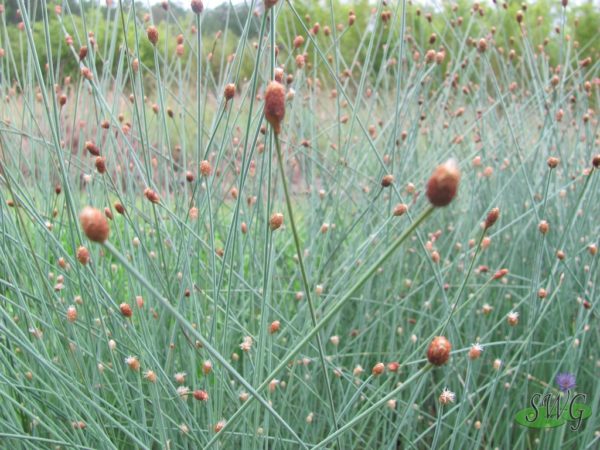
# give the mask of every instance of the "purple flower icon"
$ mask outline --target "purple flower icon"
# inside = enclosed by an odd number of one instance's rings
[[[572,389],[576,387],[576,379],[574,375],[570,373],[566,372],[567,373],[559,373],[556,377],[555,381],[561,391],[565,392]]]

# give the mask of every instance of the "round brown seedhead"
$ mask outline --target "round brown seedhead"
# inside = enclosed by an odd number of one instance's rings
[[[85,144],[85,148],[91,155],[96,156],[100,156],[100,150],[95,144],[93,141],[86,141]]]
[[[203,2],[200,0],[192,0],[191,3],[191,7],[192,11],[196,14],[200,14],[203,12],[204,6]]]
[[[600,167],[600,154],[596,155],[595,155],[592,160],[592,164],[594,168],[599,169]]]
[[[125,209],[123,205],[119,202],[115,202],[114,205],[115,210],[120,214],[122,215],[125,213]]]
[[[129,318],[130,317],[132,317],[133,311],[132,313],[132,309],[130,305],[126,303],[121,303],[119,308],[122,315]]]
[[[66,104],[67,100],[67,96],[65,94],[61,94],[59,97],[59,104],[60,106],[64,106]]]
[[[281,130],[281,123],[285,115],[285,89],[283,85],[276,81],[272,81],[267,87],[265,93],[265,103],[264,110],[265,118],[273,128],[275,134],[279,134]]]
[[[83,265],[87,265],[90,259],[90,257],[89,252],[87,248],[83,246],[80,246],[77,250],[76,256],[79,262]]]
[[[434,171],[427,184],[426,194],[430,202],[433,206],[440,207],[447,206],[453,199],[456,195],[461,177],[460,172],[456,163],[454,160],[450,160],[445,163],[438,166]]]
[[[113,220],[113,215],[111,209],[107,207],[105,207],[104,211],[105,215],[109,220]]]
[[[269,9],[274,6],[278,3],[278,0],[264,0],[264,5],[265,9]]]
[[[542,220],[538,225],[538,230],[539,228],[540,233],[545,234],[549,231],[549,225],[547,221],[546,220]]]
[[[97,156],[95,161],[95,165],[97,170],[100,174],[104,174],[106,171],[106,158],[101,156]]]
[[[82,228],[87,237],[92,241],[101,243],[107,240],[110,230],[107,218],[103,215],[101,211],[95,208],[87,206],[83,209],[79,217]]]
[[[381,362],[379,362],[373,366],[372,371],[372,375],[377,376],[382,375],[385,370],[385,365]]]
[[[226,100],[227,101],[232,100],[235,94],[236,88],[235,84],[231,83],[230,83],[225,86],[224,91],[224,96]]]
[[[209,397],[208,393],[206,391],[202,390],[194,390],[193,392],[193,396],[195,400],[202,401],[207,401]]]
[[[145,196],[150,202],[155,203],[159,203],[160,199],[159,200],[159,195],[153,190],[151,188],[147,188],[144,190],[144,194]]]
[[[271,334],[273,334],[277,333],[280,329],[280,321],[278,320],[276,320],[272,322],[269,327],[269,333]]]
[[[147,35],[148,39],[152,44],[152,45],[156,46],[159,36],[157,28],[152,25],[147,28]]]
[[[497,220],[499,218],[500,212],[499,208],[496,207],[491,210],[488,215],[485,221],[485,229],[487,229],[494,225],[494,224]]]
[[[395,205],[395,207],[393,213],[394,216],[401,216],[405,214],[408,210],[408,206],[406,204],[402,203]]]
[[[79,52],[79,57],[80,61],[84,59],[87,55],[88,54],[88,50],[87,46],[81,46]]]
[[[211,174],[212,170],[212,168],[209,162],[210,161],[204,160],[200,162],[200,172],[202,176],[207,177]]]
[[[516,14],[516,20],[519,24],[522,23],[524,14],[522,10],[518,10]]]
[[[282,213],[274,213],[271,217],[269,222],[271,230],[273,231],[278,229],[279,228],[280,228],[283,223],[284,219],[284,217]]]
[[[547,161],[547,164],[549,168],[553,169],[557,167],[559,163],[559,159],[555,157],[549,157]]]
[[[450,357],[451,345],[447,338],[443,336],[436,336],[432,341],[428,349],[427,354],[428,361],[432,364],[436,366],[441,366],[447,363]]]
[[[478,45],[478,51],[482,53],[484,53],[487,49],[487,41],[483,38],[479,40]]]
[[[388,187],[392,185],[394,181],[394,179],[393,175],[389,174],[385,174],[387,175],[384,175],[381,181],[381,186],[384,188]]]
[[[297,49],[301,47],[304,43],[305,41],[303,36],[299,35],[294,38],[293,43],[294,48]]]
[[[566,8],[568,5],[568,0],[562,0],[562,6]]]

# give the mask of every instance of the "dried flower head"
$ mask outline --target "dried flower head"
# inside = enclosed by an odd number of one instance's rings
[[[275,134],[279,134],[281,130],[281,123],[285,115],[285,88],[280,82],[273,81],[268,84],[265,93],[265,103],[264,110],[265,118],[273,128]]]
[[[200,164],[200,173],[205,177],[209,176],[212,172],[212,169],[211,164],[206,160],[202,160]]]
[[[125,362],[129,367],[132,371],[138,371],[140,367],[140,363],[138,359],[134,356],[127,356],[129,357],[125,358]]]
[[[81,264],[85,265],[89,262],[90,258],[89,252],[87,248],[83,246],[80,246],[77,250],[76,256],[78,260]]]
[[[446,364],[450,357],[451,345],[447,338],[443,336],[436,336],[432,341],[428,349],[427,353],[427,357],[430,363],[434,365],[439,366]]]
[[[231,83],[229,83],[225,86],[224,91],[224,96],[227,101],[232,100],[235,94],[236,88],[235,84]]]
[[[148,39],[152,44],[152,45],[156,46],[159,36],[157,28],[152,25],[147,28],[147,35]]]
[[[384,175],[381,181],[381,186],[385,188],[390,186],[393,184],[394,180],[394,179],[393,175],[389,174],[385,174],[387,175]]]
[[[549,225],[547,221],[546,220],[542,220],[538,225],[538,230],[539,228],[540,233],[545,234],[549,231]]]
[[[488,215],[485,221],[484,227],[487,229],[494,225],[494,224],[497,220],[499,218],[500,212],[499,208],[496,207],[491,210]]]
[[[455,393],[450,391],[446,388],[445,387],[439,397],[439,402],[443,405],[447,405],[451,403],[454,403],[455,399]]]
[[[375,364],[372,369],[372,375],[377,376],[378,376],[384,373],[385,369],[385,365],[381,362]]]
[[[460,180],[460,172],[456,163],[454,160],[450,160],[445,163],[440,165],[435,169],[428,182],[427,185],[426,195],[433,206],[440,207],[448,205],[453,199],[457,192]]]
[[[204,6],[203,2],[200,0],[192,0],[191,3],[191,7],[192,11],[196,14],[200,14],[203,12]]]
[[[76,307],[73,305],[72,305],[67,308],[66,316],[68,321],[72,323],[76,321],[78,316]]]
[[[198,389],[193,391],[193,398],[199,401],[207,401],[209,398],[209,396],[207,392],[203,390],[198,390]]]
[[[284,217],[282,213],[274,213],[271,217],[269,222],[271,230],[273,231],[278,229],[282,226],[284,219]]]
[[[483,351],[483,347],[478,343],[472,345],[468,353],[468,355],[471,360],[475,360],[478,359]]]
[[[126,303],[121,303],[119,308],[122,315],[129,318],[130,317],[132,317],[132,309],[130,305]]]
[[[108,221],[101,211],[95,208],[89,207],[85,207],[80,214],[79,218],[83,231],[90,240],[101,243],[107,240],[110,232]]]

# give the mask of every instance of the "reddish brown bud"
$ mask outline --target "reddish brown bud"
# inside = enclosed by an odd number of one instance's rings
[[[430,363],[434,365],[439,366],[446,364],[450,357],[451,345],[447,338],[443,336],[436,336],[432,341],[428,349],[427,353],[427,357]]]
[[[281,130],[281,123],[285,115],[285,89],[282,84],[275,82],[270,82],[265,92],[265,103],[264,110],[265,118],[273,128],[275,134],[279,134]]]
[[[132,317],[132,309],[130,305],[126,303],[121,303],[119,309],[120,307],[120,312],[121,312],[123,316],[128,317],[126,318]]]
[[[277,4],[278,0],[264,0],[264,5],[265,9],[269,9]]]
[[[88,152],[94,156],[100,156],[100,149],[95,145],[93,141],[86,141],[85,144],[85,148]]]
[[[494,225],[494,224],[497,220],[499,218],[500,212],[499,208],[496,207],[491,210],[488,215],[485,221],[485,229],[487,229]]]
[[[401,216],[407,212],[408,211],[408,207],[406,204],[400,203],[395,206],[393,213],[394,216]]]
[[[388,187],[392,185],[394,181],[394,179],[393,175],[389,174],[385,174],[387,175],[384,175],[381,182],[381,186],[384,188]]]
[[[597,169],[600,168],[600,154],[593,156],[592,162],[593,166]]]
[[[87,248],[83,246],[80,246],[77,250],[77,251],[76,255],[78,260],[82,265],[86,265],[89,262],[90,258],[89,252]]]
[[[385,370],[385,365],[382,363],[380,362],[376,364],[375,365],[372,369],[372,375],[377,376],[382,375]]]
[[[125,213],[125,209],[123,205],[119,202],[115,202],[114,205],[114,207],[118,213],[122,215]]]
[[[206,177],[210,175],[212,171],[212,168],[210,164],[207,160],[203,160],[200,164],[200,172],[202,175],[202,176]]]
[[[433,206],[440,207],[448,205],[453,199],[457,192],[460,180],[460,172],[454,160],[449,160],[449,161],[438,166],[434,171],[427,184],[426,195]]]
[[[84,59],[87,55],[88,54],[88,50],[87,46],[81,46],[79,52],[79,57],[80,61]]]
[[[557,167],[559,163],[559,159],[555,157],[549,157],[547,160],[547,164],[549,168],[553,169]]]
[[[147,188],[144,190],[144,194],[147,199],[153,203],[159,203],[160,199],[159,200],[159,195],[153,190],[149,188]]]
[[[95,165],[97,170],[100,174],[104,174],[106,171],[106,158],[101,156],[97,156],[95,161]]]
[[[199,401],[207,401],[209,397],[208,393],[206,391],[202,390],[194,390],[193,393],[194,400],[195,399]]]
[[[159,36],[157,28],[154,26],[149,26],[147,29],[147,36],[149,41],[155,46],[157,44]]]
[[[283,214],[279,213],[274,213],[271,217],[269,222],[271,230],[276,230],[281,227],[282,223],[283,225],[284,218]]]
[[[232,100],[235,94],[236,88],[235,84],[231,83],[230,83],[225,86],[224,91],[224,96],[227,101]]]
[[[274,334],[278,332],[280,329],[280,321],[276,320],[272,322],[269,327],[269,332],[270,334]]]
[[[108,221],[101,211],[95,208],[89,207],[85,207],[82,211],[79,217],[82,228],[87,237],[92,241],[101,243],[107,240],[110,232]]]
[[[196,14],[200,14],[203,12],[204,6],[202,1],[200,0],[192,0],[191,3],[191,7],[192,11]]]

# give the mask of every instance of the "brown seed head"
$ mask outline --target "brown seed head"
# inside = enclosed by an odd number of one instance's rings
[[[114,207],[118,213],[122,215],[125,213],[125,209],[123,205],[119,202],[115,202],[114,205]]]
[[[107,240],[110,232],[108,221],[101,211],[92,207],[85,207],[80,214],[79,218],[83,231],[90,240],[101,243]]]
[[[270,82],[265,91],[265,102],[264,111],[265,117],[274,130],[275,134],[279,134],[281,130],[281,123],[285,115],[285,89],[281,83],[273,81],[275,82]]]
[[[80,61],[84,59],[87,55],[88,54],[88,50],[87,46],[81,46],[79,52],[79,57]]]
[[[94,156],[100,156],[100,150],[95,144],[93,141],[86,141],[85,144],[85,148],[88,152]]]
[[[559,159],[555,157],[549,157],[547,161],[547,164],[549,168],[553,169],[557,167],[559,163]]]
[[[269,327],[269,333],[271,334],[273,334],[277,333],[280,329],[280,321],[278,320],[276,320],[272,322]]]
[[[156,46],[159,36],[157,28],[152,25],[147,28],[147,35],[148,39],[152,44],[152,45]]]
[[[85,265],[89,263],[90,257],[89,252],[87,248],[83,246],[81,246],[77,249],[76,256],[79,262],[83,265]]]
[[[496,207],[491,210],[488,215],[485,222],[485,229],[487,229],[494,225],[494,224],[497,220],[499,218],[500,212],[499,208]]]
[[[303,45],[305,41],[303,36],[299,35],[295,37],[293,43],[294,48],[297,49]]]
[[[437,366],[441,366],[447,363],[450,357],[451,345],[447,338],[443,336],[436,336],[432,341],[428,349],[427,353],[427,357],[430,363]]]
[[[206,391],[202,390],[194,390],[193,393],[194,400],[195,399],[199,401],[207,401],[209,397],[208,393]]]
[[[372,369],[372,373],[374,376],[378,376],[382,374],[385,370],[385,366],[382,362],[378,362],[380,363],[375,364]]]
[[[121,303],[119,308],[123,316],[128,317],[126,318],[132,317],[132,309],[130,305],[126,303]]]
[[[277,4],[278,0],[264,0],[264,6],[266,10],[269,9]]]
[[[104,174],[106,171],[106,158],[101,156],[97,156],[95,162],[95,166],[97,170],[100,174]]]
[[[192,11],[196,14],[200,14],[203,12],[204,6],[202,1],[200,0],[192,0],[191,3],[191,7]]]
[[[592,162],[593,166],[597,169],[600,168],[600,154],[593,156]]]
[[[284,219],[284,217],[282,213],[274,213],[271,217],[269,223],[270,223],[270,227],[272,231],[276,230],[282,226]]]
[[[454,160],[449,160],[449,161],[438,166],[434,171],[427,184],[426,195],[433,206],[440,207],[448,205],[453,199],[457,192],[460,180],[460,172]]]
[[[144,190],[144,194],[147,199],[153,203],[159,203],[160,199],[158,194],[153,190],[151,188],[147,188]]]
[[[381,182],[381,186],[385,188],[390,186],[393,184],[394,180],[394,179],[393,175],[389,174],[385,174],[387,175],[384,175]]]
[[[538,230],[539,228],[540,233],[545,234],[549,231],[549,225],[547,221],[546,220],[542,220],[538,225]]]
[[[235,84],[231,83],[230,83],[225,86],[224,91],[224,96],[227,101],[231,100],[234,96],[235,94],[236,88]]]
[[[210,175],[212,171],[212,168],[210,164],[207,160],[203,160],[200,164],[200,172],[202,175],[202,176],[206,177]]]
[[[407,212],[408,211],[408,207],[406,204],[402,203],[395,205],[395,207],[393,213],[394,216],[401,216]]]

